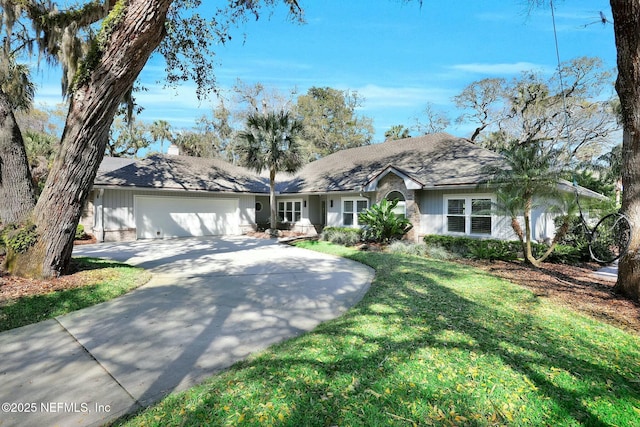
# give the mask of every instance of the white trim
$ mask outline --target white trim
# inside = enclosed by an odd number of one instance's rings
[[[283,223],[292,223],[294,224],[302,221],[304,217],[303,214],[304,206],[302,198],[280,198],[276,200],[276,215],[278,215],[278,222]],[[286,217],[286,203],[292,203],[292,221],[288,221]],[[299,211],[300,217],[298,221],[296,221],[295,216],[296,212],[295,207],[295,203],[300,203],[300,209]],[[280,203],[284,203],[285,207],[283,219],[281,220],[279,215],[281,210],[279,209]]]
[[[369,208],[369,199],[364,197],[342,197],[340,200],[340,222],[342,226],[347,227],[359,228],[358,219],[357,202],[362,201],[366,202],[365,210]],[[349,214],[353,215],[353,224],[349,225],[344,225],[344,217],[345,213],[349,213]],[[345,202],[347,202],[350,201],[354,203],[354,212],[345,212],[344,208]]]
[[[493,205],[496,201],[495,194],[487,193],[470,194],[447,194],[443,195],[443,230],[445,234],[450,235],[480,237],[492,237],[495,235],[497,220],[497,216],[492,213],[486,216],[491,218],[491,233],[489,234],[471,233],[472,203],[472,199],[489,199]],[[465,232],[452,232],[448,231],[448,204],[449,200],[465,200],[465,210],[464,214],[465,222]]]
[[[405,187],[409,190],[418,190],[423,188],[423,184],[414,179],[392,166],[388,166],[388,167],[376,176],[363,186],[363,191],[367,192],[371,192],[376,190],[378,186],[379,181],[383,179],[384,177],[390,173],[393,173],[404,181]]]
[[[402,195],[402,200],[398,200],[398,204],[394,209],[394,213],[397,215],[402,215],[405,219],[407,216],[407,208],[406,203],[407,201],[406,196],[402,191],[396,190],[391,190],[383,197],[389,201],[393,200],[389,199],[389,195],[395,192],[396,192]],[[402,210],[402,213],[397,211]]]

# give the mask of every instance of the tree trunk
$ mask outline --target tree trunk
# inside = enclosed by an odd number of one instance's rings
[[[558,230],[554,237],[550,246],[541,257],[542,258],[537,259],[537,262],[541,263],[545,261],[553,252],[559,241],[568,233],[570,225],[570,215],[565,215],[563,222],[561,226]]]
[[[35,193],[21,132],[17,124],[10,104],[5,93],[0,90],[0,224],[21,223],[25,221],[31,213],[35,204]]]
[[[119,21],[108,36],[108,41],[97,64],[89,73],[87,81],[74,91],[62,138],[60,150],[54,161],[50,176],[36,206],[33,217],[38,233],[38,242],[25,253],[19,255],[11,272],[25,277],[57,277],[65,271],[71,258],[75,230],[105,151],[110,126],[123,95],[132,85],[151,54],[163,38],[167,12],[172,0],[128,0],[124,9],[114,8],[111,14],[118,13],[123,14],[113,19]]]
[[[636,301],[640,301],[640,0],[611,0],[617,55],[618,75],[616,83],[616,89],[621,103],[623,130],[622,159],[623,157],[622,174],[623,189],[622,200],[622,209],[631,221],[632,227],[632,234],[628,252],[619,260],[619,272],[615,290]]]
[[[527,197],[524,209],[525,235],[525,240],[524,251],[525,261],[537,267],[539,264],[533,255],[533,251],[531,237],[531,220],[532,198]]]
[[[277,212],[276,205],[275,184],[275,180],[276,172],[273,168],[270,171],[270,216],[271,214],[270,221],[270,233],[273,235],[277,235]]]

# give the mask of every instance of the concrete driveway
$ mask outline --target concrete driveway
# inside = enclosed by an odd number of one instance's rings
[[[0,334],[0,403],[5,403],[0,414],[0,426],[27,425],[98,425],[158,400],[170,392],[184,389],[243,358],[272,344],[312,329],[321,322],[338,316],[362,298],[373,277],[373,270],[352,261],[278,244],[273,241],[239,237],[182,239],[94,245],[76,247],[73,255],[108,258],[144,267],[153,271],[151,283],[117,299],[54,319]]]

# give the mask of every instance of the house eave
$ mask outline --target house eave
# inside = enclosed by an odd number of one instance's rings
[[[203,193],[220,194],[228,194],[226,195],[234,194],[243,195],[268,196],[269,192],[233,191],[210,190],[206,189],[182,188],[169,188],[147,187],[128,185],[112,185],[94,184],[93,189],[101,190],[113,190],[136,191],[171,192]]]

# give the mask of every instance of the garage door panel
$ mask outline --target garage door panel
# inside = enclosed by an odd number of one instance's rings
[[[145,197],[139,196],[135,199],[137,238],[158,238],[240,234],[239,226],[238,199],[207,199],[164,197]]]

